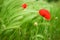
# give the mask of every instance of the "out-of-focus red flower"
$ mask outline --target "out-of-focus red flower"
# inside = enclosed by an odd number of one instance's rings
[[[27,8],[27,4],[25,2],[23,5],[22,3],[22,8],[25,8],[23,9]]]
[[[41,9],[40,11],[39,9],[39,14],[45,18],[45,19],[50,20],[51,16],[50,17],[50,12],[49,11],[45,9]]]

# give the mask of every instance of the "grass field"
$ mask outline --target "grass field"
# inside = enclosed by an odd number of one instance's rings
[[[39,1],[35,0],[0,0],[0,40],[60,40],[60,1],[56,2],[51,2],[49,3],[45,1],[37,0]],[[51,19],[48,21],[43,17],[40,15],[39,15],[38,11],[41,9],[47,9],[50,13],[51,15]],[[23,4],[26,3],[27,4],[27,8],[25,9],[22,8],[22,4]]]

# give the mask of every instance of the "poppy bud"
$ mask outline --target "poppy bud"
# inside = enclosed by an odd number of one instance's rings
[[[22,4],[22,8],[24,8],[24,10],[27,6],[27,4]]]
[[[41,9],[40,11],[39,9],[39,14],[45,18],[45,19],[50,20],[50,12],[49,11],[45,9]]]

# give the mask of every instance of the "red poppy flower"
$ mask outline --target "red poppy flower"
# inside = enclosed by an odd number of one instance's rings
[[[24,8],[24,10],[27,6],[26,2],[25,4],[22,4],[22,8]]]
[[[39,14],[45,18],[45,19],[50,20],[50,12],[49,11],[45,9],[41,9],[40,11],[39,9]]]

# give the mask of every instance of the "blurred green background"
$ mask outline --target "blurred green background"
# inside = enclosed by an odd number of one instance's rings
[[[0,40],[60,40],[60,0],[0,0]],[[39,15],[38,11],[41,9],[44,9],[42,8],[49,10],[51,14],[51,20],[49,21],[45,20],[44,18]],[[26,3],[28,5],[26,9],[23,9],[21,5],[24,3]]]

